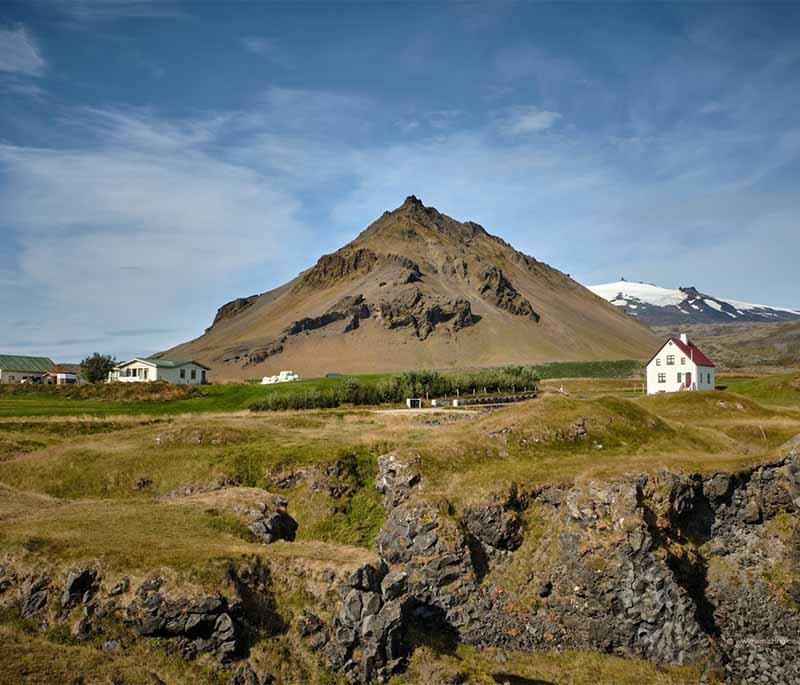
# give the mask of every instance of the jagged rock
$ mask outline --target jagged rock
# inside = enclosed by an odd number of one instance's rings
[[[366,247],[353,250],[341,250],[335,253],[324,255],[320,258],[315,266],[304,274],[297,288],[308,287],[323,287],[351,275],[368,273],[378,260],[378,256]]]
[[[703,492],[711,500],[716,502],[721,501],[729,495],[733,481],[731,474],[721,474],[717,474],[703,482]]]
[[[381,592],[384,600],[386,601],[395,599],[403,595],[407,588],[408,573],[402,571],[388,572],[381,583]]]
[[[421,477],[420,470],[421,459],[418,455],[412,458],[403,458],[395,453],[389,453],[378,457],[378,474],[376,480],[376,488],[384,497],[384,505],[388,508],[392,508],[408,499],[410,492],[419,482]]]
[[[758,523],[761,519],[761,508],[758,502],[755,498],[750,498],[742,511],[742,520],[746,523]]]
[[[129,577],[125,576],[113,587],[109,591],[109,595],[111,597],[126,593],[129,589],[130,585]]]
[[[223,321],[234,317],[251,306],[259,296],[253,295],[248,297],[238,298],[225,304],[219,308],[211,325],[206,331],[207,332],[216,325]]]
[[[469,301],[462,298],[451,300],[438,298],[428,299],[417,287],[397,289],[393,299],[380,302],[376,308],[382,322],[388,329],[412,328],[419,339],[424,340],[441,324],[448,324],[454,332],[472,325],[479,320],[473,315]]]
[[[69,572],[65,583],[65,587],[60,600],[62,608],[68,609],[72,608],[81,602],[86,603],[96,589],[97,572],[92,569],[77,569]]]
[[[478,540],[483,544],[502,550],[513,550],[518,548],[522,541],[520,517],[515,512],[505,510],[503,506],[498,504],[491,505],[478,505],[469,507],[465,510],[462,518],[467,530]]]
[[[481,283],[478,289],[481,297],[498,307],[512,314],[532,319],[538,322],[540,317],[529,301],[522,296],[514,287],[498,266],[490,266],[481,276]]]
[[[50,580],[48,576],[44,575],[37,578],[32,579],[26,583],[22,590],[22,594],[21,613],[23,617],[28,618],[33,616],[40,612],[46,607],[48,599],[48,588]]]
[[[292,336],[326,327],[333,323],[347,319],[348,323],[345,327],[345,332],[357,329],[361,320],[371,317],[370,308],[365,301],[363,295],[346,296],[321,315],[316,317],[308,317],[295,321],[283,331],[287,336]]]
[[[275,511],[266,513],[261,517],[249,524],[248,527],[258,539],[267,544],[269,544],[277,540],[283,540],[292,541],[295,539],[298,523],[286,512]]]
[[[140,586],[136,593],[141,595],[159,590],[163,583],[163,579],[159,577],[150,577],[145,580]]]

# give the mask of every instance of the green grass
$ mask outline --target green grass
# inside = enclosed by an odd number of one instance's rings
[[[618,360],[614,361],[568,362],[555,362],[535,367],[540,379],[582,378],[608,379],[619,378],[628,378],[642,372],[644,368],[643,362],[636,360]]]
[[[77,399],[52,393],[48,388],[37,388],[37,392],[15,395],[0,395],[0,417],[51,416],[81,416],[149,415],[154,416],[200,413],[245,411],[253,403],[270,394],[278,394],[302,391],[317,391],[335,387],[344,380],[339,378],[329,378],[304,380],[291,383],[264,386],[257,384],[232,384],[203,386],[197,390],[198,395],[179,399],[136,399],[130,400],[108,399]],[[373,382],[372,377],[358,377],[363,382]]]
[[[791,373],[781,374],[760,377],[722,376],[717,378],[718,385],[725,386],[728,391],[745,396],[766,405],[794,408],[800,408],[800,373],[795,372]]]
[[[286,396],[304,392],[317,393],[332,390],[341,386],[348,378],[366,386],[374,386],[391,378],[392,374],[368,374],[303,380],[294,382],[264,386],[257,383],[243,383],[185,387],[154,384],[150,387],[132,387],[140,384],[121,384],[74,387],[66,386],[18,386],[0,387],[0,417],[87,416],[166,416],[190,413],[205,413],[245,411],[253,404],[271,396]],[[537,374],[543,379],[566,378],[627,378],[641,370],[641,362],[631,360],[590,362],[562,362],[535,366]]]

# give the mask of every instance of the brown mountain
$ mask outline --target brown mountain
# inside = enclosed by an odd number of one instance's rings
[[[386,212],[353,241],[332,254],[322,256],[315,265],[285,285],[262,294],[233,300],[220,308],[211,326],[198,338],[161,354],[166,357],[193,358],[210,366],[216,379],[254,378],[288,368],[307,377],[333,372],[371,372],[423,368],[456,368],[565,360],[593,360],[649,357],[657,343],[651,331],[559,271],[516,250],[475,223],[456,221],[411,196],[397,210]]]

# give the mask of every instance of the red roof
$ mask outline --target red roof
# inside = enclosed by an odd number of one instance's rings
[[[671,342],[677,346],[688,358],[698,366],[709,367],[715,367],[714,362],[709,358],[696,346],[690,340],[686,344],[678,338],[669,338],[667,342]],[[648,365],[654,359],[664,346],[663,344],[656,354],[649,360]]]

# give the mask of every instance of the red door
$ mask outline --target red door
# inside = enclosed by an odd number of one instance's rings
[[[685,386],[690,389],[691,389],[692,381],[692,373],[690,372],[686,372],[685,375]]]

